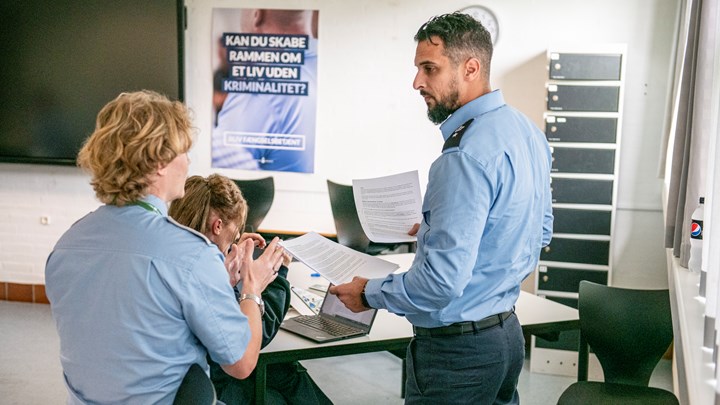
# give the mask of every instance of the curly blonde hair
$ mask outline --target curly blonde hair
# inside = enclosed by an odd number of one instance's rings
[[[199,176],[191,176],[186,180],[184,197],[173,201],[167,214],[178,222],[208,236],[211,228],[211,212],[215,213],[225,222],[231,221],[236,222],[240,230],[244,229],[248,210],[247,203],[235,182],[224,176],[217,174],[212,174],[206,178]]]
[[[77,164],[92,175],[91,184],[99,200],[104,203],[122,206],[146,195],[150,182],[150,176],[162,165],[168,164],[177,156],[187,152],[192,145],[193,129],[188,108],[179,101],[172,101],[160,94],[152,91],[143,91],[123,93],[103,107],[97,117],[95,130],[86,141],[78,155]]]

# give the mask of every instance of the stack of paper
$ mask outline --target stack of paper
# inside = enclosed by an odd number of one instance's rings
[[[280,242],[282,246],[298,260],[320,274],[332,283],[336,285],[347,283],[355,276],[359,276],[367,278],[375,278],[384,277],[397,269],[398,265],[364,253],[359,252],[339,244],[314,232],[310,232],[300,237]]]

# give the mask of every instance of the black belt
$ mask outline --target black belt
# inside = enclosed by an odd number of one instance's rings
[[[513,310],[490,316],[478,321],[469,321],[456,323],[442,327],[430,328],[425,328],[413,326],[415,336],[428,336],[433,337],[450,336],[454,336],[477,332],[481,330],[487,329],[502,323],[514,313],[514,308]]]

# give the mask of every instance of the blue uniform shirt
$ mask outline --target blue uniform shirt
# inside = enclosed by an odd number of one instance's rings
[[[207,369],[206,354],[220,364],[233,364],[243,356],[250,337],[249,326],[235,299],[219,249],[200,234],[191,232],[167,218],[167,205],[154,195],[143,199],[160,211],[154,212],[137,205],[121,207],[105,205],[76,222],[60,239],[48,259],[46,267],[46,289],[60,338],[60,356],[71,403],[119,403],[170,404],[186,371],[195,362]]]
[[[437,327],[463,321],[474,321],[512,309],[520,294],[520,283],[535,269],[542,246],[549,244],[552,233],[552,214],[550,184],[551,153],[543,133],[524,115],[506,104],[500,92],[495,91],[467,103],[451,115],[440,127],[446,141],[462,124],[473,119],[462,136],[459,146],[447,148],[430,168],[429,181],[423,203],[423,219],[417,235],[417,254],[408,272],[369,281],[366,287],[367,300],[372,307],[381,308],[406,317],[414,326]]]

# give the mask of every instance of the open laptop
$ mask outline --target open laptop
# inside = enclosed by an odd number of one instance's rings
[[[317,315],[300,315],[283,321],[280,327],[283,329],[319,343],[329,342],[368,334],[374,321],[378,309],[371,309],[358,313],[353,313],[334,295],[326,292],[322,305]]]

